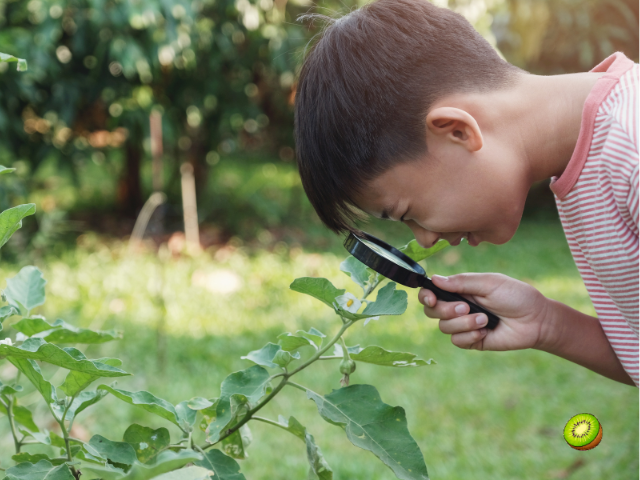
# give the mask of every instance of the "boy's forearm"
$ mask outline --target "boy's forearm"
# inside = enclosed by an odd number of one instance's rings
[[[545,321],[541,340],[535,348],[559,356],[591,370],[613,380],[630,385],[635,386],[633,381],[623,368],[604,332],[598,319],[582,313],[559,302],[549,299],[549,313]]]

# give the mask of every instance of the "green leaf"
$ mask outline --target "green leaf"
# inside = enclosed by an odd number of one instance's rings
[[[212,406],[214,402],[205,398],[201,397],[194,397],[188,401],[187,404],[189,408],[196,411],[201,410],[208,408]]]
[[[17,68],[18,71],[26,71],[28,67],[27,66],[27,61],[24,59],[18,58],[14,56],[4,53],[0,53],[0,63],[11,63],[16,62],[18,63]],[[9,170],[15,170],[14,168]]]
[[[113,330],[109,331],[95,331],[88,329],[75,327],[67,323],[60,319],[57,319],[52,326],[53,330],[49,333],[41,335],[47,342],[58,343],[68,343],[99,344],[122,338],[122,332]]]
[[[222,451],[231,457],[237,459],[244,459],[248,457],[246,450],[251,443],[252,437],[250,429],[248,425],[244,423],[239,429],[229,436],[222,440]]]
[[[123,436],[123,440],[132,447],[139,461],[145,463],[157,455],[160,451],[169,446],[170,442],[170,436],[169,432],[166,428],[162,427],[155,430],[147,427],[136,424],[133,424],[128,427]]]
[[[278,355],[282,350],[282,346],[271,343],[267,343],[262,349],[253,351],[245,356],[241,357],[241,359],[247,359],[259,365],[271,368],[276,368],[280,366],[285,366],[290,362],[292,358],[299,359],[301,355],[297,352],[293,355],[288,352],[283,352],[289,356],[282,358],[282,355],[279,356],[278,361],[274,361]]]
[[[2,322],[3,322],[9,317],[15,315],[19,315],[20,313],[19,309],[15,308],[14,306],[8,305],[0,308],[0,330],[2,330]]]
[[[176,405],[175,408],[177,414],[178,420],[183,430],[188,431],[194,426],[197,414],[196,410],[189,408],[189,401],[183,401]]]
[[[366,308],[362,311],[362,315],[370,316],[387,315],[399,315],[405,312],[408,304],[407,297],[407,293],[404,291],[396,291],[396,285],[394,282],[390,282],[378,291],[377,297],[375,302],[367,304]]]
[[[246,359],[251,361],[259,365],[271,368],[276,368],[279,366],[272,361],[278,351],[281,350],[281,346],[271,343],[269,343],[263,347],[259,350],[252,351],[245,356],[242,356],[241,359]]]
[[[64,348],[60,348],[39,338],[30,338],[19,346],[0,345],[0,356],[4,356],[14,358],[25,358],[33,360],[39,360],[68,369],[103,377],[117,377],[131,375],[122,370],[100,362],[96,360],[88,360],[79,350],[70,347]]]
[[[306,277],[294,279],[294,282],[289,286],[292,290],[309,295],[321,301],[330,307],[334,309],[334,301],[337,296],[344,294],[345,290],[343,289],[338,289],[328,280],[324,278]]]
[[[104,465],[97,465],[90,463],[82,463],[79,468],[82,472],[82,480],[100,479],[103,480],[117,480],[123,478],[125,474],[124,470],[116,467],[108,463]]]
[[[8,357],[9,361],[24,374],[40,393],[48,404],[55,404],[57,400],[55,389],[48,380],[45,380],[37,363],[31,359],[22,358]]]
[[[94,435],[85,446],[88,453],[92,455],[101,457],[110,461],[115,464],[132,465],[136,460],[136,453],[130,444],[126,442],[115,442],[98,435]]]
[[[0,380],[0,395],[12,395],[16,393],[23,391],[23,387],[20,385],[15,384],[11,385],[7,385],[3,384]]]
[[[45,300],[45,292],[44,287],[47,282],[42,278],[42,273],[37,267],[31,266],[27,266],[22,268],[16,276],[7,280],[7,288],[4,290],[8,303],[20,311],[22,315],[27,315],[30,310],[43,304]],[[0,233],[1,231],[1,218],[2,214],[0,214]]]
[[[359,348],[352,350],[351,346],[347,348],[350,354],[350,358],[357,361],[384,366],[399,367],[416,367],[429,365],[436,362],[433,359],[425,360],[414,358],[417,356],[411,353],[390,351],[378,346],[368,346],[363,349]],[[342,347],[336,343],[334,346],[334,355],[342,356]]]
[[[367,290],[370,273],[365,265],[354,257],[350,256],[340,264],[340,270],[345,273],[356,283],[363,289],[363,294]]]
[[[124,390],[116,389],[106,385],[100,385],[96,390],[105,390],[123,401],[132,405],[137,406],[149,412],[159,416],[169,421],[182,428],[178,419],[177,413],[174,406],[169,402],[154,395],[149,392],[145,391],[132,392]]]
[[[91,391],[89,392],[81,392],[75,397],[66,414],[65,420],[73,421],[77,415],[87,408],[97,403],[106,395],[106,391]]]
[[[17,465],[6,470],[6,480],[45,480],[76,480],[66,464],[62,464],[54,467],[51,462],[43,459],[34,464],[28,462],[24,462]]]
[[[229,457],[219,450],[215,449],[209,449],[205,454],[203,459],[194,462],[195,465],[203,467],[213,471],[216,474],[212,476],[212,480],[246,480],[246,477],[241,473],[239,464],[233,459]]]
[[[241,418],[245,415],[249,408],[255,406],[259,401],[269,390],[269,372],[257,364],[247,369],[230,374],[221,384],[221,396],[215,407],[215,417],[209,425],[207,430],[208,434],[207,440],[212,443],[217,442],[221,432],[237,418]]]
[[[67,376],[63,384],[59,388],[68,396],[73,396],[85,389],[94,381],[102,376],[71,370]],[[115,367],[119,367],[122,363],[118,358],[101,358],[94,361]]]
[[[318,330],[312,327],[308,332],[301,330],[299,330],[294,334],[287,332],[278,336],[279,344],[284,351],[292,351],[299,347],[308,346],[312,346],[317,350],[322,347],[323,339],[327,336]]]
[[[0,175],[2,175],[14,172],[17,169],[13,168],[8,168],[0,165]]]
[[[156,477],[152,480],[209,480],[209,477],[214,474],[214,472],[205,468],[197,466],[190,466],[169,472]]]
[[[48,456],[44,454],[33,454],[25,452],[21,452],[12,456],[11,459],[18,463],[27,462],[34,464],[42,460],[49,461],[52,465],[56,466],[65,463],[65,459],[52,459]]]
[[[316,444],[313,436],[307,432],[306,428],[299,423],[292,415],[288,420],[280,414],[278,423],[282,425],[286,429],[306,443],[307,458],[310,465],[310,478],[318,478],[321,480],[333,480],[333,471],[326,461],[319,448]]]
[[[347,437],[354,445],[372,452],[386,464],[400,480],[428,480],[428,475],[423,456],[417,444],[408,431],[405,413],[403,407],[393,407],[382,402],[376,389],[369,385],[354,385],[335,390],[326,396],[321,396],[307,389],[307,397],[315,401],[320,414],[327,422],[340,426],[346,430]]]
[[[191,462],[197,463],[203,456],[191,450],[182,450],[177,453],[170,450],[166,450],[159,453],[153,463],[147,464],[135,463],[124,478],[127,480],[147,480],[167,472],[178,469]]]
[[[33,420],[32,413],[28,408],[18,405],[14,405],[12,409],[15,421],[27,428],[31,432],[29,432],[35,439],[35,435],[39,430],[39,429]]]
[[[426,249],[420,246],[416,240],[412,240],[406,245],[397,249],[409,257],[416,262],[418,262],[431,256],[443,249],[450,246],[448,240],[440,239],[433,247]]]
[[[22,219],[35,213],[36,209],[35,204],[27,204],[21,205],[6,210],[0,213],[0,247],[4,246],[11,237],[22,225]]]
[[[60,326],[55,326],[48,323],[43,316],[37,315],[27,318],[23,318],[19,321],[11,326],[28,337],[30,337],[41,332],[48,331],[55,328],[60,328]]]

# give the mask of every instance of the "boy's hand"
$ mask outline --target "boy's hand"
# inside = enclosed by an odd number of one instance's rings
[[[435,285],[445,290],[461,294],[481,306],[501,317],[498,325],[493,331],[482,327],[488,322],[485,314],[468,314],[469,306],[462,302],[446,302],[437,300],[434,293],[423,288],[419,292],[419,301],[425,305],[424,312],[428,317],[440,319],[439,328],[444,334],[450,334],[452,343],[460,348],[469,349],[501,351],[531,348],[540,348],[543,341],[543,329],[549,302],[539,291],[525,283],[500,274],[485,274],[470,273],[444,277],[435,275],[431,278]],[[477,324],[478,316],[485,323]]]

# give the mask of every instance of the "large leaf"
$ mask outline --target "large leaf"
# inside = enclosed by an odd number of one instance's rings
[[[38,365],[35,361],[25,358],[8,357],[9,361],[24,374],[40,393],[48,404],[54,404],[57,402],[57,398],[55,389],[49,381],[45,380]]]
[[[109,331],[94,331],[89,329],[79,328],[66,323],[63,320],[59,319],[54,322],[51,332],[44,332],[38,336],[43,337],[47,342],[63,343],[99,344],[122,338],[122,332],[113,330]]]
[[[238,459],[245,459],[249,456],[246,451],[247,447],[252,443],[252,435],[248,424],[244,424],[236,431],[222,441],[222,451],[233,458]]]
[[[44,317],[38,315],[27,318],[23,318],[19,321],[11,326],[28,337],[30,337],[38,333],[50,330],[54,328],[59,328],[59,326],[55,326],[50,324],[46,321]]]
[[[334,301],[337,296],[344,294],[345,290],[343,289],[338,289],[328,280],[324,278],[306,277],[302,277],[294,280],[290,287],[292,290],[309,295],[321,301],[334,309]]]
[[[271,343],[267,343],[262,349],[253,351],[240,358],[249,360],[259,365],[271,368],[276,368],[280,366],[286,366],[293,358],[297,359],[301,358],[298,352],[292,354],[285,350],[283,350],[281,346]],[[281,358],[284,353],[285,357]]]
[[[163,427],[155,430],[147,427],[136,424],[133,424],[128,427],[123,436],[123,440],[132,447],[139,461],[145,463],[154,457],[162,450],[169,446],[170,442],[170,435],[168,430]]]
[[[169,402],[154,395],[149,392],[145,391],[132,392],[124,390],[116,389],[106,385],[100,385],[96,390],[105,390],[125,402],[139,407],[149,412],[159,416],[171,422],[180,427],[180,423],[174,406]]]
[[[326,461],[319,448],[316,444],[313,436],[307,432],[306,428],[299,423],[292,415],[288,420],[284,416],[279,416],[279,424],[305,442],[307,455],[310,466],[309,478],[324,480],[333,480],[333,471]]]
[[[85,446],[89,454],[110,460],[111,462],[116,464],[131,465],[136,461],[136,453],[131,445],[126,442],[115,442],[98,435],[94,435]]]
[[[384,366],[401,367],[415,367],[429,365],[436,362],[433,359],[425,360],[415,358],[415,354],[404,352],[396,352],[390,351],[378,346],[369,346],[363,349],[348,347],[351,359],[362,362]],[[334,344],[334,355],[339,356],[343,356],[343,351],[341,345]]]
[[[203,467],[195,466],[190,466],[169,472],[153,478],[153,480],[209,480],[209,477],[214,474],[214,472]]]
[[[17,463],[27,462],[35,464],[41,460],[45,460],[50,462],[54,466],[60,465],[64,463],[66,459],[61,458],[55,459],[51,459],[48,455],[42,454],[33,454],[26,452],[21,452],[10,457]]]
[[[208,427],[208,441],[214,443],[218,440],[222,431],[233,423],[238,417],[242,418],[249,408],[256,405],[259,401],[269,390],[269,374],[267,370],[257,364],[247,369],[230,374],[222,383],[220,399],[215,406],[215,417]]]
[[[197,414],[196,409],[192,409],[189,405],[189,401],[183,401],[176,405],[175,408],[178,419],[180,425],[183,430],[190,430],[194,426]]]
[[[39,338],[29,338],[21,346],[0,345],[0,356],[4,356],[14,358],[23,358],[42,361],[68,369],[86,373],[102,377],[116,377],[125,376],[130,374],[115,367],[100,362],[96,360],[88,360],[79,350],[70,347],[62,348],[47,342]]]
[[[147,480],[170,471],[178,469],[191,462],[196,463],[204,457],[202,455],[191,450],[182,450],[177,453],[170,450],[166,450],[158,454],[154,462],[148,464],[144,464],[137,462],[133,465],[125,477],[122,477],[127,480]]]
[[[31,266],[27,266],[22,268],[16,276],[7,280],[7,288],[4,290],[8,303],[18,309],[22,315],[27,315],[30,310],[43,304],[45,300],[45,291],[44,287],[47,281],[42,277],[42,273],[37,267]],[[2,219],[0,213],[0,228]]]
[[[82,472],[82,480],[100,479],[103,480],[117,480],[123,478],[125,474],[124,470],[107,463],[104,465],[97,465],[90,463],[82,463],[79,468]]]
[[[66,464],[62,464],[58,466],[54,466],[51,462],[43,459],[34,464],[28,462],[24,462],[17,465],[6,470],[6,480],[76,480]]]
[[[71,422],[80,413],[87,408],[97,403],[106,395],[106,391],[90,391],[88,392],[81,392],[75,397],[66,414],[65,419]]]
[[[229,457],[219,450],[215,449],[209,449],[205,454],[203,459],[195,461],[194,464],[211,470],[216,474],[211,477],[212,480],[246,480],[246,478],[240,471],[240,466],[234,459]]]
[[[85,389],[94,381],[102,376],[73,370],[68,373],[68,374],[63,384],[59,388],[68,396],[73,396]],[[115,367],[119,367],[122,363],[118,358],[101,358],[94,361]]]
[[[378,291],[377,297],[375,302],[369,303],[363,311],[362,315],[370,316],[387,315],[399,315],[405,312],[408,304],[407,299],[407,293],[404,291],[397,291],[395,282],[390,282]]]
[[[408,256],[416,262],[418,262],[429,257],[443,249],[450,246],[449,242],[447,240],[441,239],[432,247],[426,249],[420,246],[415,239],[412,240],[406,245],[398,249],[403,253]]]
[[[13,405],[13,414],[15,421],[27,428],[30,432],[27,433],[37,439],[38,439],[38,435],[39,429],[33,420],[32,412],[28,408],[18,405]]]
[[[327,336],[313,327],[307,332],[299,329],[295,334],[287,332],[278,336],[278,342],[284,351],[292,351],[300,347],[307,346],[311,346],[318,350],[322,345],[323,339]]]
[[[0,247],[4,246],[11,237],[22,225],[22,219],[27,216],[35,214],[36,209],[35,204],[24,204],[26,205],[21,205],[11,208],[0,213]]]
[[[316,403],[319,413],[327,422],[340,426],[345,429],[348,438],[354,445],[372,452],[386,464],[400,480],[429,480],[423,456],[417,444],[408,431],[405,413],[403,407],[393,407],[382,402],[376,389],[369,385],[353,385],[332,391],[329,395],[321,396],[307,389],[307,396]]]
[[[370,274],[369,268],[353,256],[350,256],[340,264],[340,270],[348,275],[356,283],[366,292],[368,285]]]

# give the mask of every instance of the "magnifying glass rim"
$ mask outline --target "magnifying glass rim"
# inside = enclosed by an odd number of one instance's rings
[[[353,256],[366,265],[386,277],[403,285],[415,288],[421,286],[426,273],[422,266],[400,251],[392,246],[372,235],[363,232],[357,235],[352,232],[345,239],[344,246]],[[413,270],[407,269],[384,257],[365,244],[362,239],[369,241],[377,245],[412,266]],[[372,257],[367,258],[366,254],[375,253],[376,265],[372,265],[369,261]]]

